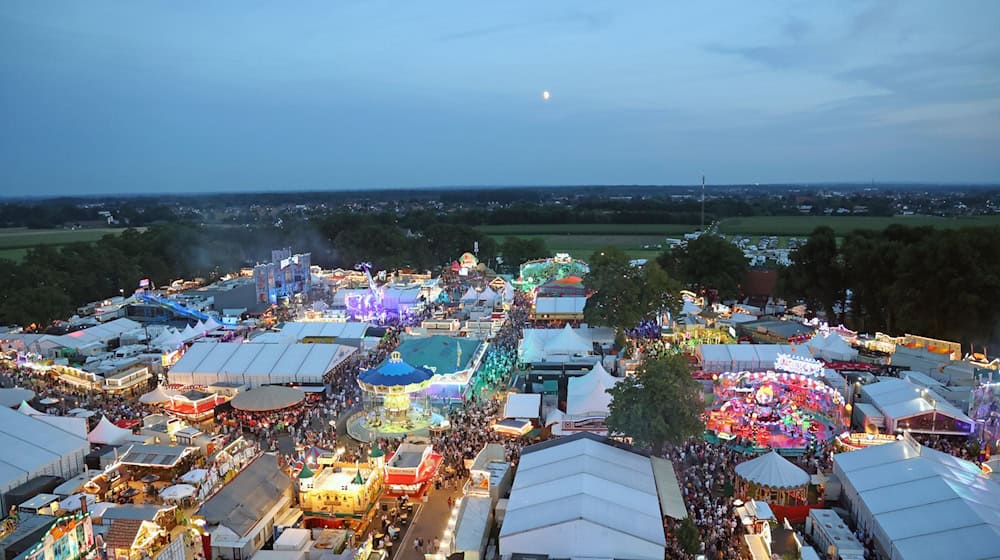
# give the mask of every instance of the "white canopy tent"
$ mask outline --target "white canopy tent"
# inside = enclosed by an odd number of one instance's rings
[[[103,444],[116,446],[124,444],[133,433],[129,430],[118,427],[109,421],[105,415],[101,419],[95,427],[87,436],[87,440],[93,444]]]
[[[192,497],[196,494],[197,490],[195,487],[189,484],[177,484],[164,488],[160,493],[160,497],[167,501],[179,500]]]
[[[888,433],[894,433],[900,427],[923,433],[968,435],[973,429],[974,421],[961,410],[932,390],[921,387],[907,380],[888,377],[880,377],[878,382],[861,386],[861,401],[875,406],[885,418],[885,428]],[[936,421],[928,427],[913,420],[932,415]],[[967,430],[954,430],[959,423],[967,426]]]
[[[90,452],[90,446],[86,439],[55,425],[42,421],[39,417],[26,415],[5,407],[0,407],[0,447],[3,451],[4,460],[0,462],[0,492],[5,492],[16,486],[41,475],[55,475],[69,480],[85,469],[85,455]]]
[[[751,460],[738,464],[735,468],[736,474],[743,479],[764,487],[782,489],[790,489],[806,486],[810,480],[809,474],[780,455],[775,450]]]
[[[296,405],[304,400],[305,394],[302,390],[290,387],[278,386],[265,386],[241,393],[232,399],[231,404],[236,410],[251,411],[268,411],[284,409]]]
[[[158,385],[155,389],[140,396],[139,401],[145,404],[160,404],[170,402],[175,395],[178,393],[169,389],[165,389],[162,385]]]
[[[858,351],[850,346],[845,340],[836,333],[831,332],[826,335],[819,333],[816,334],[805,344],[812,349],[810,354],[814,357],[832,361],[852,361],[856,359],[858,355]]]

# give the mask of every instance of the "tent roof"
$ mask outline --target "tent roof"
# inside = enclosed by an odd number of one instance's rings
[[[461,302],[474,302],[480,300],[480,294],[474,288],[470,286],[461,298]]]
[[[121,445],[127,441],[128,437],[132,435],[131,431],[117,426],[110,422],[105,415],[101,419],[95,427],[87,436],[87,440],[93,444]]]
[[[1000,486],[973,463],[924,447],[912,440],[906,439],[834,456],[835,471],[857,490],[859,500],[881,528],[889,543],[908,559],[952,558],[960,560],[991,557],[989,553],[1000,550]]]
[[[594,383],[590,384],[588,393],[571,393],[567,395],[567,409],[566,413],[570,415],[580,415],[590,413],[603,414],[607,414],[613,397],[607,392],[608,388],[601,379],[597,379]]]
[[[109,341],[119,337],[124,333],[140,329],[142,324],[126,318],[120,318],[114,320],[62,335],[52,337],[51,340],[66,348],[81,348],[93,344],[105,344]]]
[[[637,539],[656,546],[665,546],[660,505],[652,466],[648,457],[607,443],[591,434],[578,434],[526,448],[518,467],[500,534],[501,540],[515,535],[548,529],[553,537],[560,534],[560,526],[582,520],[606,530],[611,549],[618,543]]]
[[[894,419],[900,419],[936,410],[938,414],[943,414],[972,426],[974,421],[943,397],[932,390],[923,388],[907,380],[887,377],[880,377],[878,383],[864,385],[861,390],[883,414]]]
[[[35,416],[44,415],[44,413],[37,410],[30,406],[26,401],[22,401],[20,405],[17,409],[19,413],[30,416]]]
[[[155,389],[142,395],[139,399],[140,402],[147,404],[157,404],[171,401],[172,396],[176,394],[175,392],[165,389],[162,385],[158,385]]]
[[[30,390],[18,387],[11,388],[4,388],[0,389],[0,406],[11,408],[17,407],[23,402],[29,401],[36,397],[34,392]]]
[[[279,466],[275,454],[264,454],[259,457],[203,505],[199,512],[205,519],[208,524],[224,526],[241,537],[247,535],[269,509],[275,506],[283,494],[291,488],[292,482]]]
[[[504,409],[504,418],[536,419],[540,417],[541,407],[541,394],[509,393]]]
[[[534,308],[536,314],[578,314],[583,313],[587,299],[586,297],[566,296],[549,297],[543,296],[538,296],[535,301]]]
[[[555,353],[560,353],[573,354],[592,351],[592,342],[585,339],[580,335],[568,324],[563,328],[545,345],[546,350]]]
[[[26,415],[5,407],[0,407],[0,449],[3,449],[3,457],[0,461],[0,484],[17,481],[24,482],[27,476],[35,473],[46,466],[60,460],[60,458],[75,452],[90,449],[87,440],[32,416]]]
[[[341,364],[358,350],[354,347],[336,344],[246,344],[237,342],[225,343],[212,343],[206,342],[193,344],[184,355],[170,370],[171,376],[189,376],[227,374],[237,376],[242,375],[266,378],[273,376],[280,377],[282,382],[313,382]]]
[[[427,382],[434,376],[434,372],[423,366],[413,366],[402,359],[400,352],[396,351],[391,354],[389,358],[378,365],[361,372],[358,377],[359,381],[367,385],[392,387],[397,386],[403,386]]]
[[[268,411],[284,409],[302,402],[306,396],[302,390],[290,387],[278,386],[263,386],[239,394],[230,401],[234,409],[248,411]]]
[[[613,376],[607,372],[600,362],[597,362],[589,372],[581,376],[570,377],[568,380],[567,392],[568,396],[573,395],[583,396],[591,394],[594,386],[598,383],[602,384],[604,388],[611,388],[621,380]]]
[[[790,462],[775,451],[771,452],[751,460],[738,464],[735,469],[737,475],[746,480],[760,485],[773,488],[786,489],[802,487],[809,483],[810,477],[804,470]]]
[[[338,339],[362,339],[372,324],[365,322],[350,321],[341,323],[335,322],[289,322],[282,325],[280,331],[274,334],[276,339],[285,343],[294,343],[310,337],[318,337]]]

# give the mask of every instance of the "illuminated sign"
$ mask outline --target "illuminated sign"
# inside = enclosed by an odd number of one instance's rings
[[[38,544],[26,553],[25,560],[78,560],[92,557],[95,550],[95,543],[91,517],[87,513],[62,517],[55,522]]]
[[[822,362],[814,359],[794,356],[788,354],[778,353],[775,362],[775,369],[791,373],[808,376],[819,376],[822,372],[824,366]]]

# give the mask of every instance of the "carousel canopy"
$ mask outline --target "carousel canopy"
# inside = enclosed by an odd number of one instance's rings
[[[364,384],[372,386],[385,386],[389,387],[410,385],[423,383],[428,381],[434,376],[434,372],[423,366],[415,367],[402,360],[400,352],[393,352],[389,359],[375,367],[360,373],[359,381]]]
[[[739,464],[735,469],[738,476],[749,482],[770,488],[785,489],[798,488],[807,485],[810,479],[809,474],[780,455],[775,450],[767,454]]]
[[[293,406],[303,401],[305,397],[305,393],[299,389],[281,386],[264,386],[237,395],[231,402],[233,409],[256,412],[278,410]]]
[[[157,404],[169,402],[175,394],[174,392],[166,389],[162,386],[157,386],[154,390],[144,394],[139,399],[139,401],[145,404]]]
[[[18,407],[22,402],[32,400],[36,396],[34,392],[30,390],[18,387],[1,389],[0,390],[0,406],[11,408]]]
[[[87,436],[88,441],[93,444],[122,445],[132,433],[128,430],[117,426],[110,422],[106,416],[102,416],[101,420]]]

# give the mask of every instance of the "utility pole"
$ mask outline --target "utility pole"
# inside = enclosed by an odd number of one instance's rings
[[[704,218],[705,216],[705,177],[703,174],[702,179],[701,207],[701,231],[704,232],[705,230]]]

